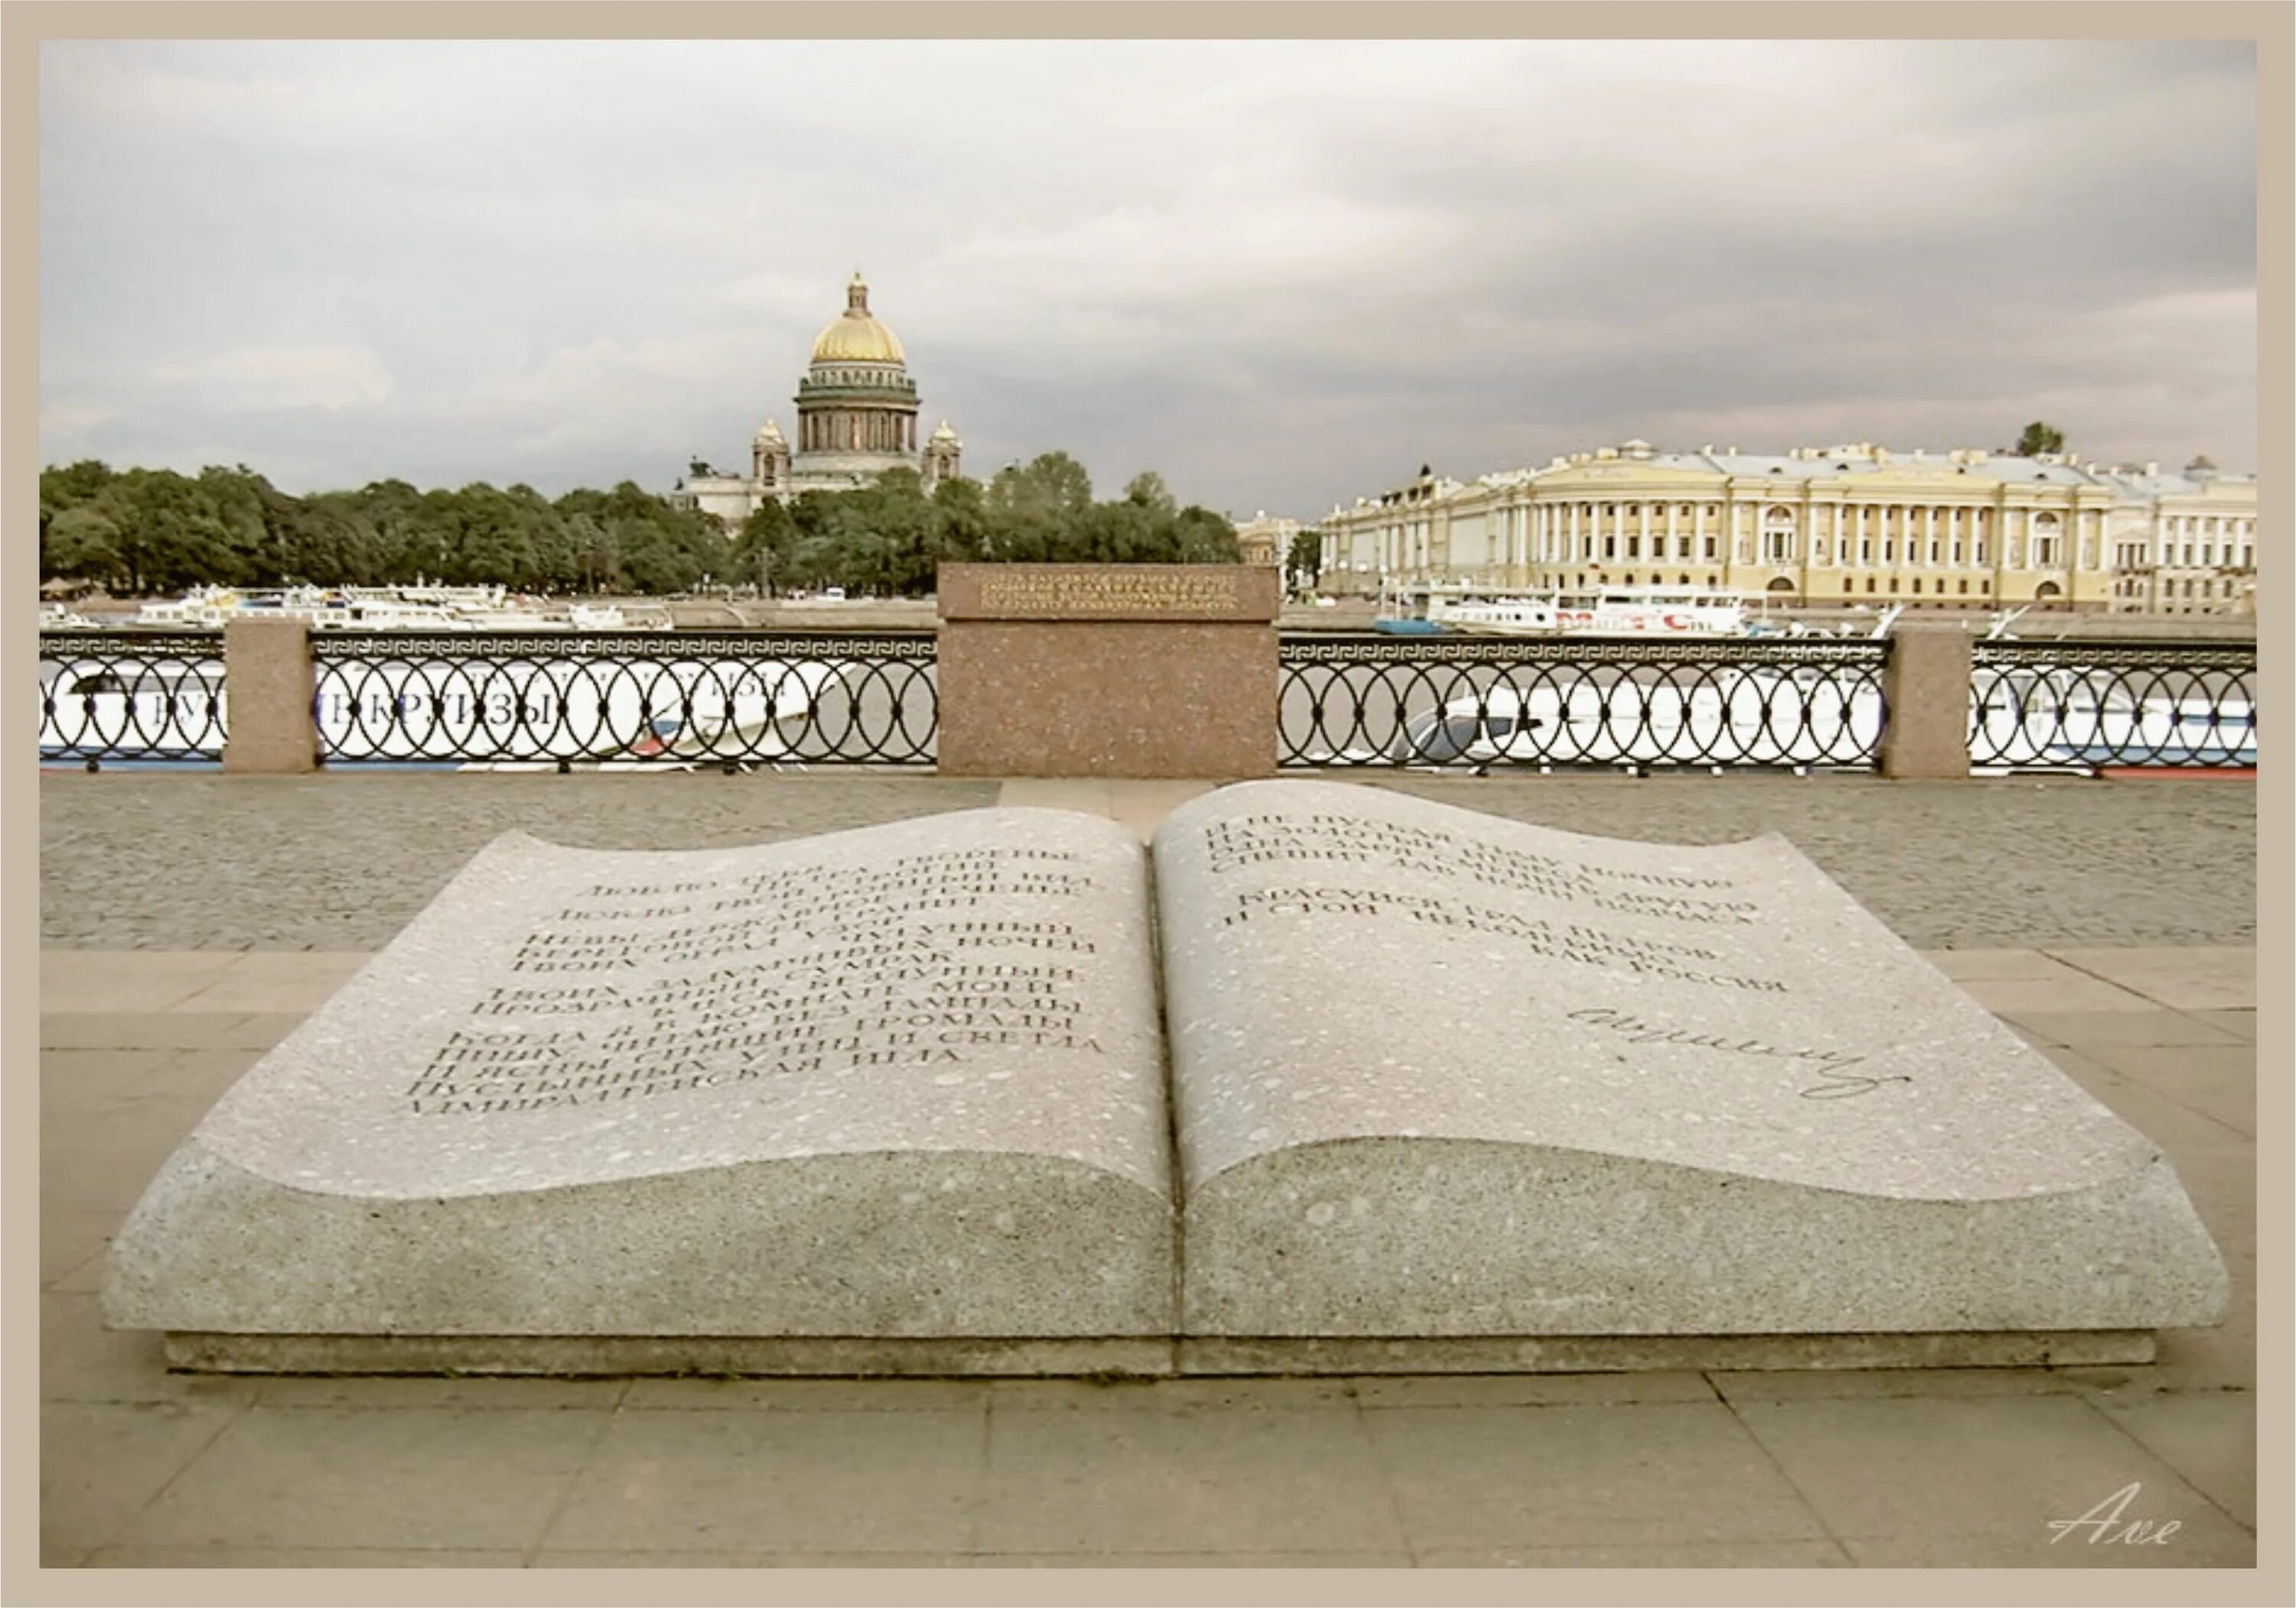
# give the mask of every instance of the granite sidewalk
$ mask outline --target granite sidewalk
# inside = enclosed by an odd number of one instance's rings
[[[167,1374],[154,1337],[102,1331],[94,1307],[107,1239],[164,1156],[226,1087],[355,971],[375,943],[307,950],[162,941],[178,918],[155,903],[146,926],[43,950],[41,980],[42,1563],[52,1567],[764,1565],[1978,1566],[2250,1568],[2256,1547],[2256,993],[2254,957],[2232,910],[2210,943],[2114,943],[2078,927],[2064,941],[1932,949],[1947,973],[2169,1153],[2233,1270],[2235,1309],[2221,1329],[2168,1334],[2146,1367],[1213,1381],[810,1381],[216,1378]],[[1193,789],[1187,784],[1009,783],[999,792],[919,780],[871,794],[836,825],[996,800],[1092,808],[1144,828]],[[2050,1523],[2079,1518],[2135,1482],[2124,1517],[2179,1526],[2159,1546],[2099,1545]],[[64,822],[43,820],[67,879],[93,878]]]

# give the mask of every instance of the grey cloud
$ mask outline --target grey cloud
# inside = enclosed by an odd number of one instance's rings
[[[51,45],[43,74],[43,406],[59,428],[45,456],[243,460],[304,488],[396,474],[419,482],[669,483],[692,452],[732,464],[767,414],[783,420],[808,348],[857,266],[910,352],[928,415],[955,422],[976,470],[1062,447],[1110,490],[1144,466],[1211,506],[1307,513],[1390,484],[1423,461],[1469,476],[1630,433],[1689,447],[1748,425],[1924,445],[1994,445],[2044,407],[2091,451],[2238,460],[2253,431],[2254,55],[2244,45],[2131,43],[1003,45],[830,42],[568,45],[215,44]],[[265,373],[231,355],[283,348],[369,352],[391,381],[381,402],[296,410],[160,375]]]

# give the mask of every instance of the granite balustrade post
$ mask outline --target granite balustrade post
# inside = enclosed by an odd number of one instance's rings
[[[938,572],[938,769],[946,776],[1243,779],[1273,775],[1278,742],[1277,570],[1251,565],[1089,564],[944,564]]]
[[[224,629],[227,725],[222,765],[226,773],[254,775],[307,775],[317,768],[317,740],[314,710],[316,686],[308,625],[292,618],[228,619]]]
[[[1901,624],[1891,633],[1882,685],[1886,718],[1881,749],[1881,775],[1892,780],[1961,779],[1970,775],[1969,728],[1972,652],[1971,634],[1957,623]]]

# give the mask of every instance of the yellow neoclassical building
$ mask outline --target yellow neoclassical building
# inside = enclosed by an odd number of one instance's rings
[[[2115,575],[2112,606],[2116,611],[2251,615],[2255,612],[2257,484],[2255,476],[2225,476],[2203,455],[2177,473],[2162,473],[2159,464],[2118,467],[2103,472],[2122,495],[2112,516]]]
[[[1732,447],[1666,453],[1638,439],[1464,482],[1423,474],[1412,483],[1334,510],[1322,523],[1322,590],[1356,595],[1434,582],[1524,589],[1660,585],[1717,587],[1796,604],[2105,610],[2118,602],[2116,509],[2142,495],[2070,454],[2010,456],[1974,449],[1898,454],[1869,443],[1795,448],[1783,455],[1742,453]]]

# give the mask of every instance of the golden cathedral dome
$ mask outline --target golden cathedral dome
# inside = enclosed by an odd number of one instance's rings
[[[814,345],[810,361],[815,364],[842,362],[905,364],[904,350],[893,332],[872,316],[867,308],[867,286],[857,271],[849,284],[849,306],[842,315],[824,330]]]

